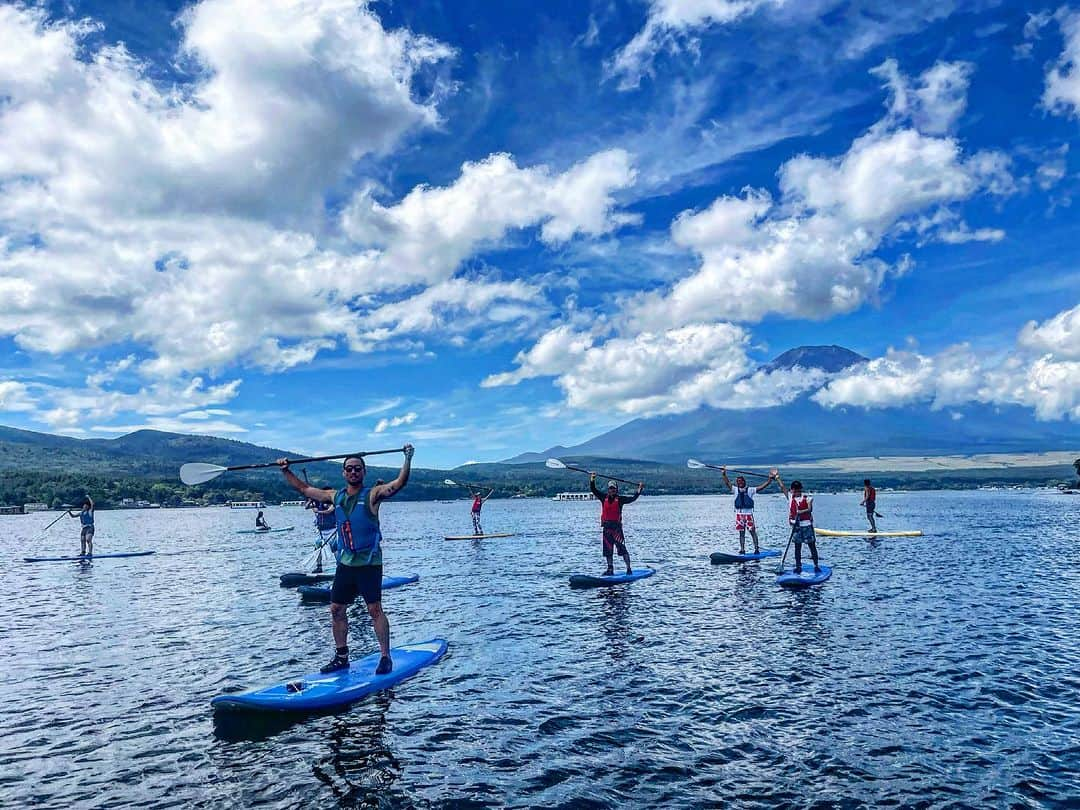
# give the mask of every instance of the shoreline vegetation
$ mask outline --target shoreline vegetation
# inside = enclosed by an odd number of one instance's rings
[[[0,469],[0,507],[42,502],[52,509],[79,502],[89,492],[100,509],[119,508],[125,499],[148,501],[167,507],[223,506],[230,501],[264,501],[270,506],[295,499],[295,493],[275,471],[235,474],[223,480],[196,487],[184,486],[174,470],[96,473],[90,465],[82,470],[34,470]],[[835,460],[835,467],[824,461],[780,465],[786,478],[802,478],[814,492],[859,491],[863,477],[871,477],[879,490],[917,491],[955,489],[1080,486],[1072,462],[1062,463],[1057,454],[1034,466],[1029,458],[1016,459],[1020,464],[1008,465],[1001,459],[993,466],[971,466],[971,457],[889,459],[918,469],[877,470],[857,467],[852,460]],[[571,475],[533,464],[474,464],[448,471],[414,468],[410,486],[399,499],[419,501],[464,499],[461,492],[443,484],[447,474],[495,488],[494,498],[552,497],[561,492],[585,491],[588,483],[584,476]],[[646,481],[646,495],[687,495],[726,494],[718,473],[644,461],[591,458],[571,459],[579,466],[612,470],[628,478]],[[334,487],[341,478],[336,464],[307,464],[312,483]],[[371,479],[392,477],[396,470],[372,466],[368,472]]]

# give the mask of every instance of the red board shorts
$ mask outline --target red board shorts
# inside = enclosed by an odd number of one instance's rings
[[[602,523],[602,530],[603,552],[605,556],[612,556],[615,550],[618,550],[620,556],[625,556],[626,553],[625,542],[621,523],[612,521],[606,521]]]
[[[747,530],[756,531],[756,529],[753,514],[742,514],[736,513],[735,518],[735,525],[736,531],[743,531]]]

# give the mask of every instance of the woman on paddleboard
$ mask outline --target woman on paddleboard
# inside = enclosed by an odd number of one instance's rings
[[[750,532],[753,542],[755,554],[760,554],[760,547],[754,519],[754,496],[767,488],[779,473],[775,468],[771,470],[769,475],[764,483],[757,487],[748,487],[745,477],[740,474],[736,479],[734,489],[729,479],[726,466],[721,468],[723,481],[729,492],[734,492],[735,528],[738,533],[740,550],[741,555],[746,554],[745,541],[746,530]]]
[[[267,522],[262,511],[260,509],[255,519],[255,527],[256,531],[269,531],[270,527]]]
[[[778,475],[777,480],[782,492],[789,497],[789,523],[792,527],[792,539],[795,544],[795,562],[794,573],[799,574],[802,570],[802,546],[804,542],[809,546],[816,574],[821,572],[812,515],[813,497],[804,494],[801,482],[797,480],[791,483],[790,495]]]
[[[474,499],[472,505],[471,512],[474,531],[474,535],[481,536],[483,532],[481,525],[481,510],[486,500],[490,498],[494,491],[492,487],[486,496],[481,496],[479,489],[473,491]]]
[[[80,538],[80,556],[93,556],[93,539],[95,531],[94,514],[94,504],[91,497],[87,496],[82,505],[79,514],[68,510],[68,515],[73,518],[79,518],[81,527]]]
[[[876,489],[871,485],[871,480],[867,478],[864,481],[864,496],[861,505],[865,506],[866,511],[866,515],[870,525],[870,532],[877,533],[877,529],[875,520],[876,504]]]
[[[302,495],[320,503],[333,503],[337,526],[339,556],[331,591],[332,633],[336,648],[334,658],[319,670],[325,674],[349,668],[347,607],[359,596],[363,597],[382,653],[374,674],[381,675],[392,672],[393,664],[390,654],[390,624],[381,606],[383,564],[379,510],[381,503],[397,494],[408,482],[414,450],[412,445],[406,444],[403,448],[405,458],[397,478],[389,483],[364,487],[366,464],[361,456],[347,457],[343,463],[343,476],[347,486],[337,491],[312,487],[289,471],[289,459],[280,459],[278,463],[288,483]]]
[[[593,494],[602,504],[601,518],[603,553],[606,560],[606,570],[602,576],[613,576],[613,557],[616,549],[625,563],[627,575],[632,573],[629,554],[625,546],[621,516],[623,506],[636,501],[644,489],[644,483],[639,483],[637,491],[633,496],[619,496],[618,485],[615,481],[609,481],[606,494],[601,492],[595,484],[597,474],[593,471],[590,475],[590,488]]]

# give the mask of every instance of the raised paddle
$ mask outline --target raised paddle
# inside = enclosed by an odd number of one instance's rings
[[[687,460],[687,467],[691,469],[702,469],[706,468],[721,471],[728,471],[744,475],[748,475],[768,479],[769,475],[762,474],[754,472],[741,470],[708,464],[691,458]]]
[[[592,475],[594,472],[578,467],[568,465],[555,458],[548,458],[545,463],[546,467],[553,469],[566,469]],[[638,486],[641,482],[637,482],[612,476],[597,472],[596,475],[600,477],[634,486]]]
[[[61,514],[54,520],[49,523],[31,542],[35,544],[39,541],[43,539],[46,533],[50,529],[58,522],[65,517],[68,516],[68,510],[63,510]]]
[[[272,462],[224,467],[212,464],[195,462],[183,464],[180,470],[180,480],[187,485],[192,486],[208,482],[227,472],[233,471],[274,467],[278,465],[276,461]],[[368,456],[403,452],[405,448],[394,448],[385,450],[354,452],[323,456],[288,459],[290,464],[324,461],[354,457],[362,458]]]
[[[484,486],[467,483],[462,483],[456,482],[451,479],[445,479],[444,484],[451,486],[462,487],[468,489],[470,492],[474,489],[480,490],[484,488]]]

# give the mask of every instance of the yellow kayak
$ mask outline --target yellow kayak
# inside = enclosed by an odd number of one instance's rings
[[[908,537],[923,536],[922,531],[918,530],[892,531],[880,531],[876,532],[864,531],[843,531],[815,528],[815,533],[820,536],[841,537]]]

